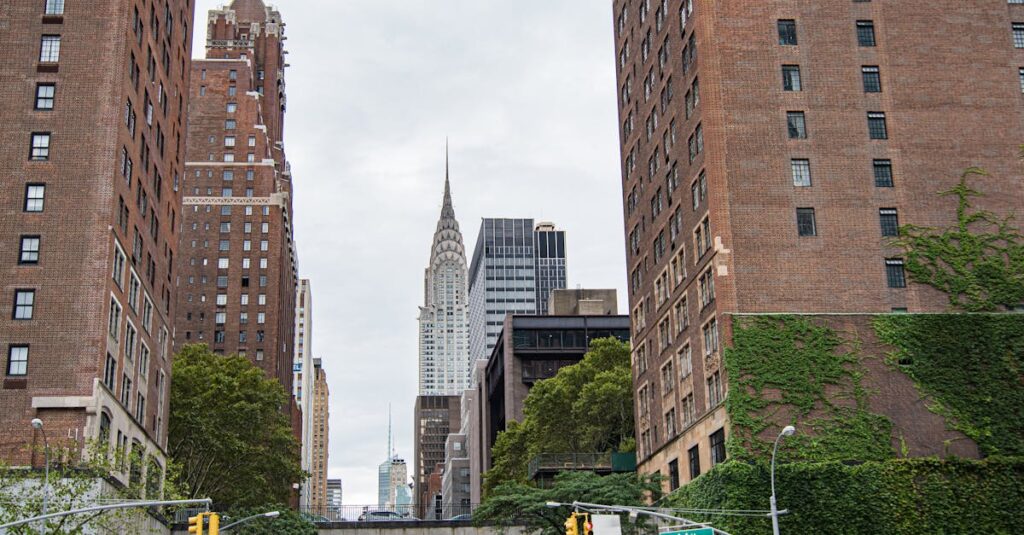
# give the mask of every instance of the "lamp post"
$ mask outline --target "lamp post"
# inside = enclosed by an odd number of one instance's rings
[[[279,511],[269,511],[271,512],[262,513],[243,518],[239,520],[229,524],[220,529],[220,531],[225,531],[252,520],[260,518],[275,518],[280,515]]]
[[[777,510],[775,486],[775,459],[778,446],[782,438],[786,436],[792,436],[796,431],[794,426],[790,425],[783,428],[775,440],[771,460],[770,477],[771,481],[770,516],[772,517],[773,535],[779,535],[779,525],[778,521],[779,511]]]
[[[46,515],[48,511],[49,477],[49,456],[48,443],[43,424],[43,420],[36,418],[31,421],[32,428],[41,431],[44,442],[44,458],[45,462],[44,471],[44,481],[42,503],[42,515]],[[45,523],[44,525],[44,533],[45,531]]]

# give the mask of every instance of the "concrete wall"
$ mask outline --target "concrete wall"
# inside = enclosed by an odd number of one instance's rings
[[[452,522],[439,521],[435,522],[341,522],[325,524],[317,529],[320,535],[347,535],[351,534],[366,535],[525,535],[526,531],[523,527],[473,526],[466,522]],[[187,526],[181,525],[175,528],[172,535],[187,535]]]

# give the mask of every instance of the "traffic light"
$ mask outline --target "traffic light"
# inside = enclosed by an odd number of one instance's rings
[[[216,513],[208,513],[208,535],[219,535],[219,515]]]
[[[566,535],[579,535],[579,529],[577,517],[577,513],[573,512],[569,518],[565,522]]]
[[[188,518],[188,533],[191,535],[203,535],[204,522],[205,516],[209,513],[199,513],[195,516]]]
[[[583,535],[593,535],[593,524],[591,523],[589,513],[584,513],[582,516],[584,517],[583,526]]]

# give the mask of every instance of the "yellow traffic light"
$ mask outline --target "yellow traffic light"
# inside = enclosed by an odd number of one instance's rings
[[[583,535],[593,535],[593,527],[589,517],[589,513],[584,513],[581,515],[583,518]]]
[[[577,517],[577,513],[573,512],[569,518],[565,522],[566,535],[579,535],[579,529]]]
[[[188,532],[190,534],[199,535],[203,535],[204,519],[208,513],[199,513],[195,516],[188,518],[188,525],[189,523]]]
[[[219,515],[216,513],[208,513],[209,522],[208,527],[208,535],[219,535]]]

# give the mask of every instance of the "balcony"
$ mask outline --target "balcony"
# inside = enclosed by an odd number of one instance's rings
[[[590,471],[604,475],[613,473],[630,472],[636,471],[636,457],[634,452],[622,453],[609,453],[590,453],[540,454],[531,459],[528,465],[528,478],[542,487],[551,482],[556,474],[565,471]]]

